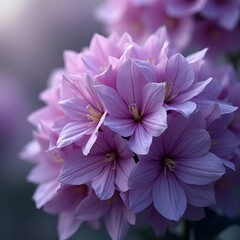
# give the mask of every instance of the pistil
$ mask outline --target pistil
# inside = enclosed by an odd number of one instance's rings
[[[102,113],[97,111],[97,110],[90,105],[89,104],[86,108],[89,113],[90,114],[87,114],[88,119],[91,120],[90,124],[97,123],[99,122],[102,116]]]
[[[136,104],[135,103],[131,105],[130,104],[129,109],[130,113],[132,114],[135,120],[136,121],[140,121],[141,119],[141,115],[143,114],[139,114],[139,112]]]
[[[163,162],[164,164],[164,174],[166,174],[166,172],[167,166],[169,170],[173,172],[177,166],[177,162],[169,158],[164,158]]]
[[[116,152],[109,152],[111,153],[107,153],[105,156],[104,161],[105,163],[109,163],[113,162],[113,170],[116,170],[116,163],[118,156]]]

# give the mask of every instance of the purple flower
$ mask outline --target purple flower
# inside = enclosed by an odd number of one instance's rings
[[[179,53],[174,55],[167,59],[165,64],[160,70],[159,80],[157,80],[166,84],[165,88],[165,92],[164,107],[168,110],[173,110],[181,113],[187,117],[195,110],[197,106],[191,99],[201,93],[204,89],[210,82],[212,78],[202,81],[196,81],[196,75],[193,66]],[[200,52],[194,56],[196,62],[202,60],[202,53]]]
[[[223,54],[224,53],[234,53],[239,47],[240,31],[238,27],[233,31],[230,31],[225,29],[218,25],[217,21],[202,19],[204,20],[198,22],[196,25],[196,31],[193,37],[192,43],[193,47],[198,48],[203,48],[208,47],[209,49],[209,56],[214,59],[218,56]]]
[[[88,156],[84,156],[79,149],[75,149],[66,158],[59,178],[62,182],[73,185],[78,185],[90,182],[98,197],[103,200],[111,198],[113,196],[115,189],[116,189],[122,192],[128,191],[127,180],[131,170],[135,164],[133,157],[133,153],[128,149],[127,141],[121,138],[121,136],[104,127],[103,132],[99,132],[98,140],[92,148]]]
[[[102,85],[97,86],[99,96],[109,115],[105,119],[104,124],[124,137],[129,137],[129,146],[132,151],[139,154],[146,154],[148,151],[152,141],[152,137],[156,137],[162,134],[163,131],[167,128],[166,119],[166,112],[162,105],[164,98],[165,84],[153,82],[155,80],[153,71],[150,64],[140,61],[129,59],[120,67],[118,73],[116,81],[116,90],[110,87]]]
[[[224,1],[226,0],[221,1],[217,0],[209,0],[206,5],[204,9],[202,10],[201,14],[207,18],[217,21],[221,27],[225,28],[223,29],[231,30],[236,26],[239,19],[240,11],[240,4],[239,0],[230,0]]]
[[[170,16],[174,16],[178,17],[192,15],[201,11],[204,7],[208,1],[206,0],[196,0],[192,1],[186,0],[165,0],[166,8],[166,10]]]
[[[182,48],[186,47],[191,39],[192,33],[194,29],[194,22],[192,17],[184,15],[185,16],[178,17],[168,14],[166,7],[166,5],[164,1],[157,0],[149,2],[150,1],[142,1],[128,0],[120,1],[114,0],[107,1],[103,6],[98,9],[96,14],[97,18],[105,24],[108,32],[117,32],[121,34],[125,32],[129,32],[133,37],[134,41],[140,42],[144,42],[147,38],[161,27],[166,26],[171,39],[176,47]]]
[[[129,177],[130,199],[130,206],[133,212],[138,212],[143,210],[153,202],[154,206],[159,213],[168,219],[178,221],[183,215],[188,204],[199,207],[210,206],[214,203],[214,196],[213,183],[221,177],[225,171],[221,160],[215,155],[210,152],[211,140],[209,135],[204,128],[204,124],[195,112],[188,120],[180,115],[169,120],[169,128],[159,137],[154,139],[148,155],[139,156],[139,161],[133,169]]]
[[[56,126],[61,129],[57,143],[57,147],[61,148],[70,144],[76,142],[80,140],[87,135],[89,137],[84,142],[84,144],[80,143],[84,154],[87,155],[97,138],[98,131],[104,120],[106,114],[104,109],[97,95],[93,86],[95,79],[88,76],[83,77],[77,76],[65,76],[63,79],[63,87],[62,94],[64,99],[59,102],[65,115],[60,121],[56,123]]]
[[[67,185],[63,185],[51,200],[44,205],[44,211],[54,214],[58,214],[58,231],[59,239],[62,240],[68,239],[70,237],[75,233],[84,221],[75,218],[75,213],[76,209],[83,199],[85,199],[88,195],[88,185],[73,186]],[[93,221],[89,221],[90,225],[95,229],[100,227],[100,223],[97,220]]]
[[[117,190],[112,197],[108,200],[101,200],[96,196],[94,192],[91,192],[88,197],[84,199],[78,207],[76,211],[75,217],[78,219],[87,221],[99,219],[100,217],[104,217],[107,230],[109,234],[113,240],[122,240],[125,236],[131,224],[135,224],[136,220],[135,215],[131,213],[125,203],[126,199],[128,199],[128,193],[119,193]]]
[[[226,173],[221,179],[217,181],[215,186],[216,200],[216,204],[215,208],[219,209],[224,212],[223,213],[232,218],[237,216],[240,212],[239,200],[238,190],[240,178],[239,171],[240,170],[239,155],[236,154],[233,159],[230,160],[235,164],[237,170],[233,171],[233,170],[228,168],[226,169]]]
[[[50,141],[48,136],[45,131],[42,130],[34,134],[35,140],[26,146],[25,150],[21,153],[21,157],[26,159],[30,159],[30,160],[34,159],[36,166],[32,170],[28,176],[28,180],[33,183],[38,184],[38,186],[33,196],[33,198],[36,204],[37,208],[40,208],[50,200],[53,198],[57,191],[60,187],[60,183],[57,181],[63,162],[62,157],[65,152],[59,151],[47,151]]]

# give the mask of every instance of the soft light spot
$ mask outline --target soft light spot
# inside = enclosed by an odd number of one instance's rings
[[[28,1],[29,0],[0,0],[0,7],[1,11],[0,22],[0,28],[9,26],[10,23],[15,20],[18,15],[19,15],[26,5]]]

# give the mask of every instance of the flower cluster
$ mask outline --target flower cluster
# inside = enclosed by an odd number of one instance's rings
[[[125,0],[121,1],[115,0],[108,0],[97,11],[97,18],[106,25],[108,32],[116,31],[120,33],[127,31],[133,36],[135,40],[140,41],[147,38],[151,34],[155,32],[160,26],[166,26],[171,39],[177,48],[182,49],[190,46],[189,44],[197,48],[210,47],[210,53],[215,54],[225,52],[232,53],[239,48],[240,30],[240,23],[239,19],[240,13],[240,0],[196,0],[192,1],[182,0]]]
[[[141,44],[136,44],[127,33],[120,36],[113,34],[106,38],[95,34],[89,47],[80,53],[65,52],[65,68],[54,73],[50,80],[48,88],[41,94],[41,98],[47,105],[29,116],[29,120],[36,128],[33,141],[27,145],[21,156],[36,164],[28,177],[30,181],[36,183],[38,187],[33,197],[38,208],[43,207],[45,211],[59,215],[58,230],[60,239],[68,239],[85,220],[94,228],[100,227],[100,220],[104,219],[106,229],[113,240],[123,239],[131,225],[136,224],[136,219],[143,219],[154,228],[156,234],[162,234],[169,225],[176,224],[184,219],[201,219],[204,215],[204,207],[217,208],[233,214],[239,206],[230,203],[236,198],[231,190],[235,185],[236,172],[239,168],[240,145],[239,96],[240,85],[230,65],[217,70],[205,57],[206,49],[197,52],[185,57],[170,46],[164,27]],[[189,13],[196,12],[205,1],[198,1],[200,6],[188,9]],[[221,197],[226,191],[231,192],[228,199]],[[145,4],[142,0],[138,5]],[[147,1],[152,4],[157,1]]]

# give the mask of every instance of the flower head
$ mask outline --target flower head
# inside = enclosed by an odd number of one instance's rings
[[[178,221],[183,215],[186,210],[187,204],[200,207],[214,205],[214,193],[212,184],[222,176],[225,171],[221,160],[215,155],[210,152],[211,141],[209,135],[205,129],[203,129],[204,124],[195,112],[191,118],[187,119],[180,115],[172,119],[169,119],[169,128],[159,137],[154,139],[148,155],[139,156],[139,161],[132,171],[129,178],[130,196],[130,207],[135,212],[141,211],[150,205],[152,202],[157,211],[167,219]]]

